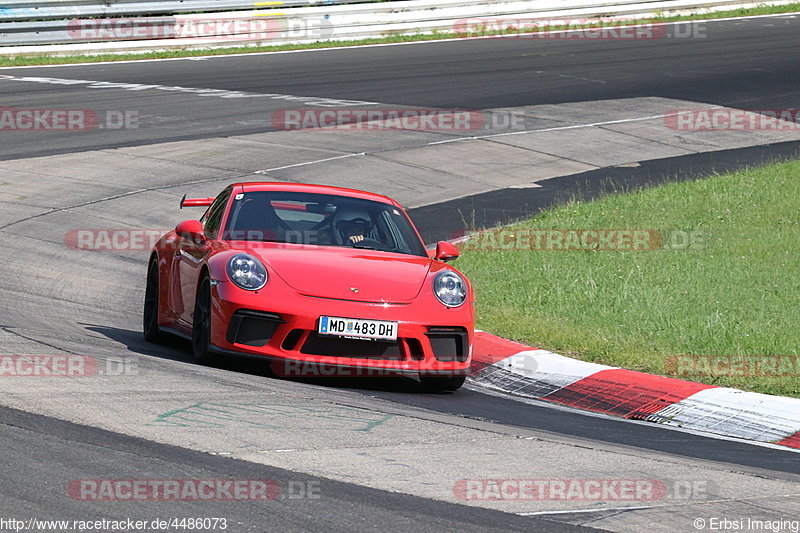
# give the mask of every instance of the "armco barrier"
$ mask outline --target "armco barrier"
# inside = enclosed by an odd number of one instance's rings
[[[101,2],[97,0],[5,0],[0,8],[0,22],[14,21],[58,19],[70,19],[76,17],[97,17],[155,15],[186,13],[209,13],[225,11],[251,10],[268,7],[293,7],[332,3],[325,0],[320,1],[306,0],[287,0],[283,2],[259,0],[170,0],[164,1],[142,0],[129,0]],[[344,4],[362,0],[337,0],[335,4]]]
[[[128,0],[98,4],[96,0],[46,0],[35,3],[25,0],[8,0],[0,9],[0,54],[128,51],[173,48],[197,48],[239,45],[260,45],[354,39],[400,34],[452,32],[467,20],[479,18],[506,19],[514,26],[514,20],[606,18],[642,18],[659,13],[672,14],[686,11],[731,9],[762,4],[744,3],[740,0],[616,0],[400,0],[384,2],[371,2],[363,0],[307,1],[296,0],[243,2],[239,0],[176,0],[160,2]],[[792,0],[780,0],[770,4],[786,4]]]

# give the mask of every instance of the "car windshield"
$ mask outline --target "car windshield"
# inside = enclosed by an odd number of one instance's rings
[[[423,256],[427,256],[426,250],[405,214],[395,206],[380,202],[335,195],[273,191],[256,191],[235,195],[222,239],[227,240],[240,240],[326,246],[351,247]]]

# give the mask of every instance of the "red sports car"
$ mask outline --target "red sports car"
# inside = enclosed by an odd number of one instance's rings
[[[190,338],[194,359],[204,364],[217,354],[249,355],[270,361],[272,370],[285,376],[414,374],[428,387],[453,391],[462,385],[470,365],[474,328],[474,298],[468,279],[446,263],[459,255],[453,244],[442,241],[430,254],[405,211],[396,201],[381,195],[345,188],[293,183],[235,183],[226,188],[215,198],[183,199],[180,205],[208,207],[201,220],[185,220],[158,241],[149,260],[143,318],[144,336],[149,341],[158,341],[165,332]]]

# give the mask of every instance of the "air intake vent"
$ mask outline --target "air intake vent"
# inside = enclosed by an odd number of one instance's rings
[[[429,340],[433,353],[437,360],[445,362],[450,362],[454,361],[463,362],[467,360],[468,335],[467,330],[462,327],[429,327],[426,335]]]
[[[228,342],[238,344],[256,347],[261,347],[266,345],[272,337],[280,324],[284,322],[279,315],[272,313],[244,309],[240,309],[235,312],[232,317],[228,328],[227,337]]]
[[[286,336],[281,346],[283,350],[289,351],[294,350],[301,337],[303,333],[303,329],[292,329]]]

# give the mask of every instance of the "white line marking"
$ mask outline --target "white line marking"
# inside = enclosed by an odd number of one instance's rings
[[[521,131],[498,133],[472,137],[472,139],[479,139],[534,133],[544,132],[561,131],[618,124],[628,123],[665,118],[672,116],[676,116],[680,113],[665,113],[667,114],[653,115],[633,118],[608,121],[573,125]],[[721,109],[725,106],[713,106],[708,108],[710,110],[717,109]]]
[[[316,160],[304,162],[268,169],[256,171],[255,170],[254,174],[265,174],[271,172],[285,169],[298,167],[335,160],[348,158],[353,157],[366,155],[366,152],[361,152],[357,153],[353,153]]]
[[[640,510],[653,508],[653,506],[632,506],[630,507],[615,507],[591,509],[569,510],[548,511],[515,513],[520,516],[531,516],[554,515],[563,514],[582,513],[586,513],[610,511],[617,511]]]
[[[171,58],[122,60],[116,61],[85,62],[48,65],[6,66],[0,68],[0,70],[9,69],[54,68],[114,64],[142,63],[176,61],[194,61],[207,59],[288,54],[333,51],[340,51],[354,49],[372,48],[441,43],[496,38],[523,37],[534,33],[524,33],[502,36],[484,36],[426,40],[407,42],[346,46],[277,51],[228,54]],[[668,26],[687,24],[714,22],[722,22],[740,20],[750,20],[775,17],[792,17],[800,15],[800,12],[790,12],[742,17],[733,17],[659,23]],[[562,30],[549,32],[533,32],[536,33],[561,33],[570,32]],[[80,55],[80,51],[76,51],[74,55]],[[573,32],[584,30],[569,30]],[[627,27],[637,27],[633,25]]]
[[[498,133],[466,137],[459,137],[437,141],[428,142],[423,146],[432,146],[465,141],[486,139],[490,138],[533,133],[539,133],[577,129],[603,126],[608,125],[628,123],[664,118],[672,116],[677,116],[679,112],[663,114],[607,121],[546,128],[511,132]],[[360,153],[309,162],[304,164],[308,164],[357,155],[364,155],[367,153]],[[710,106],[707,110],[724,109],[724,106]],[[267,172],[281,169],[271,169],[258,172]]]
[[[526,133],[560,131],[593,127],[650,120],[665,118],[669,116],[675,116],[679,113],[666,113],[668,114],[653,115],[641,117],[600,122],[563,126],[523,131],[508,132],[477,137],[478,138],[498,137],[500,136],[517,135]],[[716,106],[709,109],[717,109],[722,106]]]
[[[430,146],[470,140],[479,140],[497,137],[536,133],[552,132],[603,126],[608,125],[628,123],[658,119],[674,116],[680,114],[676,112],[663,114],[599,122],[572,125],[538,129],[508,132],[466,137],[461,137],[426,143]],[[724,106],[710,106],[707,110],[724,109]]]
[[[461,137],[450,139],[443,140],[439,141],[433,141],[426,144],[428,145],[436,145],[449,143],[454,142],[470,140],[474,140],[478,137]]]
[[[211,96],[226,99],[249,98],[269,98],[275,100],[295,101],[309,106],[330,107],[363,106],[377,105],[378,103],[355,100],[348,100],[306,96],[300,96],[271,93],[255,93],[243,91],[219,89],[197,88],[131,83],[124,83],[100,81],[77,79],[69,79],[45,77],[24,77],[5,75],[0,75],[0,80],[36,83],[54,85],[84,85],[90,89],[118,89],[130,91],[156,90],[192,94],[198,96]]]

